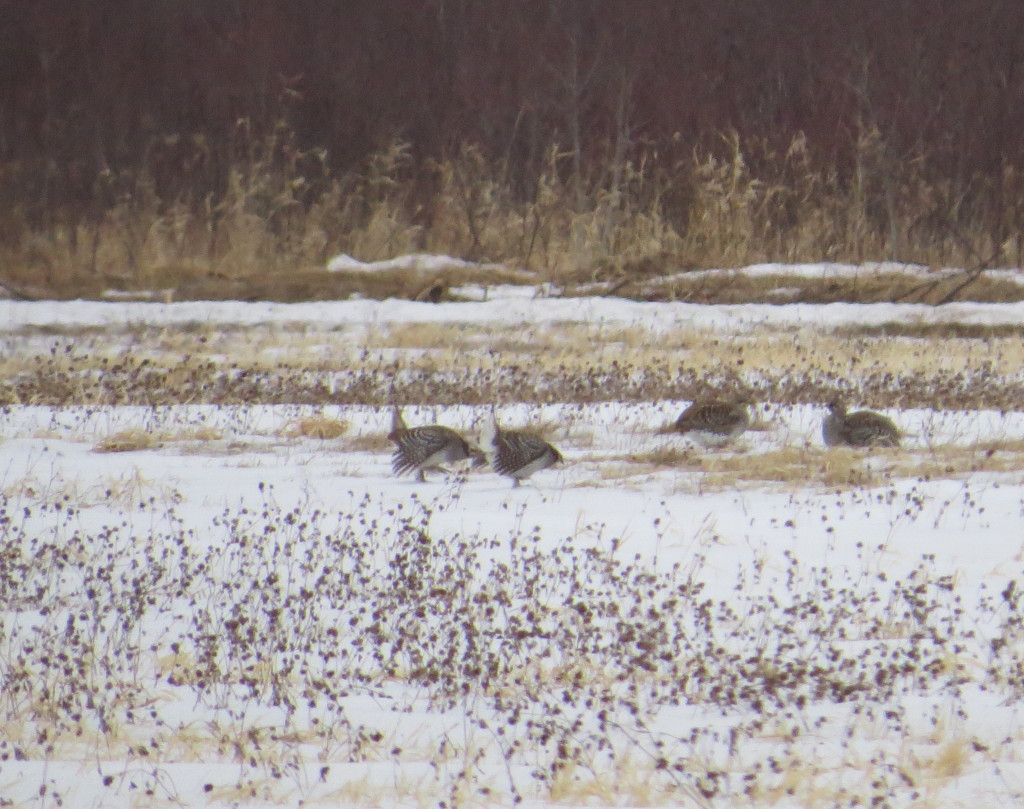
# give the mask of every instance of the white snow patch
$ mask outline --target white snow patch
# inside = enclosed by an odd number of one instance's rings
[[[765,263],[736,268],[716,268],[677,273],[667,276],[665,280],[735,275],[751,277],[771,277],[775,276],[800,277],[815,280],[826,280],[834,278],[864,278],[888,275],[903,275],[925,280],[934,280],[966,274],[966,270],[959,268],[933,268],[928,266],[895,262],[869,262],[858,265],[828,262],[791,264],[779,263]],[[983,270],[984,276],[1024,284],[1024,273],[1018,268],[992,268]]]
[[[347,254],[340,254],[333,257],[327,262],[326,268],[328,272],[372,273],[402,269],[409,269],[424,272],[435,272],[446,269],[476,267],[490,269],[506,269],[500,264],[481,264],[454,258],[446,255],[422,253],[416,253],[399,256],[391,259],[369,262],[360,261]]]
[[[123,329],[140,326],[171,327],[200,324],[211,327],[278,326],[301,323],[309,330],[336,328],[340,325],[439,322],[511,326],[552,322],[601,324],[645,328],[655,333],[688,328],[713,328],[735,333],[763,327],[792,330],[804,328],[821,329],[906,323],[931,324],[1020,325],[1024,320],[1024,302],[1002,303],[961,302],[942,305],[874,303],[705,305],[677,302],[643,302],[614,298],[545,298],[541,287],[492,286],[485,301],[428,303],[405,300],[358,300],[292,303],[217,301],[195,301],[171,303],[90,301],[22,301],[0,300],[0,332],[42,327]]]

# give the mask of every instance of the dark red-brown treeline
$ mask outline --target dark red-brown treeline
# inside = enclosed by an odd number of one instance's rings
[[[40,224],[55,210],[102,210],[112,183],[100,180],[148,168],[163,198],[217,196],[233,161],[258,137],[283,124],[303,147],[324,147],[332,170],[346,171],[397,137],[412,143],[416,157],[444,157],[471,143],[529,186],[554,143],[571,157],[568,170],[585,171],[596,162],[641,149],[664,157],[714,142],[723,131],[783,151],[796,132],[805,132],[814,164],[852,175],[859,138],[872,129],[893,163],[917,161],[930,179],[969,191],[980,183],[987,193],[1021,194],[1022,185],[1004,179],[1024,170],[1024,3],[1019,0],[7,0],[0,4],[0,218],[14,210]]]

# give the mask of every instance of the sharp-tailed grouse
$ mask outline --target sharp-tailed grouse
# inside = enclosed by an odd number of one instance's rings
[[[547,468],[564,460],[558,450],[539,436],[528,432],[504,430],[499,427],[496,418],[492,417],[490,424],[485,429],[482,439],[483,449],[495,472],[513,478],[515,487],[536,472]]]
[[[900,443],[900,432],[895,424],[890,418],[870,410],[864,410],[848,413],[845,403],[839,400],[834,400],[828,404],[829,411],[823,422],[822,433],[824,442],[829,447],[843,445],[857,447],[881,446],[886,447],[898,447]]]
[[[744,397],[735,399],[711,399],[697,400],[684,410],[675,423],[674,428],[679,432],[690,437],[705,447],[720,446],[730,441],[746,431],[750,424],[749,399]]]
[[[425,472],[429,470],[447,472],[443,464],[470,458],[473,454],[474,450],[464,438],[452,429],[438,425],[429,425],[410,428],[405,424],[400,408],[394,406],[392,416],[392,429],[387,438],[396,444],[392,460],[393,471],[397,475],[415,471],[420,481],[426,482]]]

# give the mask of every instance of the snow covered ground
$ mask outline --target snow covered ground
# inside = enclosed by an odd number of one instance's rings
[[[820,441],[820,407],[763,406],[763,426],[717,454],[734,475],[714,475],[716,460],[687,461],[685,439],[656,432],[683,402],[611,403],[584,406],[507,404],[498,414],[507,427],[543,423],[567,460],[517,488],[488,470],[461,470],[420,483],[391,475],[386,409],[331,406],[7,407],[0,416],[0,806],[306,805],[546,805],[841,806],[1006,806],[1024,801],[1024,633],[1020,587],[1024,576],[1023,413],[890,411],[909,437],[898,451],[825,450]],[[538,297],[499,287],[475,303],[343,302],[319,304],[0,302],[0,328],[10,333],[46,327],[122,330],[141,325],[302,323],[326,331],[340,324],[448,321],[488,324],[602,322],[645,325],[655,332],[687,325],[732,334],[750,327],[822,329],[891,321],[1021,323],[1023,305],[702,306]],[[409,424],[438,422],[474,435],[488,408],[407,407]],[[322,419],[344,425],[338,438],[311,438],[303,419]],[[118,435],[134,451],[103,452]],[[807,471],[773,476],[774,465]]]
[[[331,258],[326,265],[327,272],[367,273],[384,272],[399,269],[428,273],[450,268],[498,269],[505,270],[504,266],[495,264],[483,265],[443,255],[421,253],[404,255],[391,259],[365,263],[346,254],[340,254]]]
[[[399,323],[456,323],[513,326],[523,324],[578,322],[623,326],[641,324],[657,333],[682,328],[719,329],[727,333],[759,327],[832,329],[855,326],[878,326],[888,324],[926,324],[1017,325],[1024,321],[1024,303],[955,303],[937,307],[920,304],[743,304],[712,306],[682,303],[650,303],[608,298],[549,298],[528,287],[502,286],[486,290],[486,301],[427,303],[402,300],[356,300],[286,304],[213,301],[165,303],[74,301],[31,302],[0,300],[0,332],[59,325],[63,329],[94,327],[125,329],[140,325],[179,327],[198,324],[232,326],[301,324],[311,329],[340,325]]]
[[[835,329],[861,326],[958,324],[993,326],[1016,326],[1024,322],[1024,303],[951,303],[941,307],[910,303],[746,304],[711,306],[688,303],[651,303],[603,298],[540,298],[518,286],[489,289],[487,300],[462,303],[424,303],[402,300],[357,300],[304,303],[248,303],[243,305],[230,301],[200,301],[176,303],[124,303],[93,301],[0,301],[0,332],[57,326],[62,330],[101,328],[124,330],[143,325],[172,328],[203,326],[302,326],[307,329],[326,329],[339,326],[443,323],[500,326],[538,326],[562,323],[584,323],[609,326],[642,326],[657,334],[680,329],[718,329],[728,334],[760,327],[783,329]]]

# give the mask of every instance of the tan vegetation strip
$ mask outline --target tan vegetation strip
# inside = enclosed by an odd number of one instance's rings
[[[109,453],[132,452],[158,449],[169,442],[185,442],[202,443],[220,441],[224,437],[221,431],[211,427],[202,427],[184,429],[180,431],[155,431],[138,428],[130,428],[114,432],[98,440],[94,447],[94,451],[100,453]]]
[[[619,288],[619,294],[645,301],[679,301],[708,304],[775,303],[868,303],[891,302],[937,304],[951,301],[1014,302],[1024,299],[1024,285],[1008,279],[989,277],[983,274],[965,286],[966,273],[937,276],[911,273],[859,274],[816,278],[786,273],[783,268],[778,274],[764,275],[747,274],[741,270],[716,273],[695,273],[692,277],[676,274],[666,278],[654,278],[628,283]]]
[[[622,479],[634,476],[644,477],[656,472],[676,471],[688,479],[680,483],[682,490],[717,490],[769,483],[786,486],[840,488],[883,485],[897,478],[954,478],[978,472],[1006,473],[1024,470],[1024,441],[990,441],[971,447],[939,445],[926,452],[904,450],[814,449],[796,446],[789,446],[761,453],[714,453],[685,448],[658,448],[642,454],[625,454],[599,464],[602,474],[606,468],[612,476]]]
[[[912,336],[897,339],[883,329],[840,332],[759,330],[735,336],[696,328],[660,333],[638,326],[606,326],[577,323],[492,329],[438,323],[344,328],[329,333],[253,327],[242,330],[141,330],[123,335],[102,334],[55,340],[45,353],[27,337],[24,351],[13,336],[0,359],[0,403],[52,405],[77,404],[385,404],[391,401],[423,404],[680,400],[749,383],[760,401],[781,404],[821,402],[841,389],[863,406],[1015,410],[1024,397],[1018,369],[1024,365],[1024,344],[1014,332],[974,333],[979,339],[958,336],[955,327],[895,326]]]
[[[8,350],[0,362],[0,371],[6,377],[30,371],[41,363],[65,373],[105,372],[138,364],[139,357],[194,366],[206,361],[268,370],[281,367],[328,371],[351,370],[355,359],[364,367],[379,367],[381,363],[418,368],[450,367],[451,360],[458,356],[460,368],[495,368],[515,356],[527,356],[548,367],[586,367],[596,360],[636,366],[684,360],[690,368],[720,369],[724,366],[739,372],[787,365],[799,369],[872,368],[926,373],[955,366],[966,371],[983,366],[988,373],[1012,373],[1024,363],[1024,348],[1016,328],[949,324],[896,323],[830,332],[781,332],[768,328],[735,337],[712,330],[686,329],[663,334],[638,326],[612,327],[578,323],[493,329],[449,323],[416,323],[367,328],[349,328],[335,335],[253,327],[202,334],[158,329],[130,335],[131,355],[126,354],[127,343],[100,332],[95,339],[53,340],[58,352],[47,356]],[[894,341],[888,338],[901,332],[913,337],[945,337],[941,353],[925,341]],[[398,360],[387,352],[391,349],[407,350]]]

